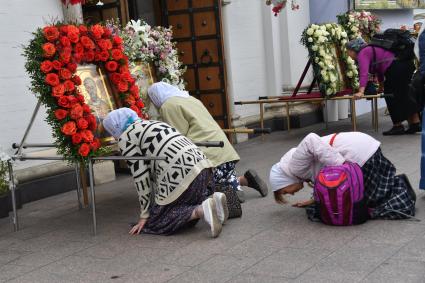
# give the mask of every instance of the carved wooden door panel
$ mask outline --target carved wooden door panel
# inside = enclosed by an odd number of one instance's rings
[[[221,0],[161,0],[162,16],[162,25],[167,26],[173,26],[174,38],[177,43],[177,47],[179,51],[181,60],[188,67],[185,77],[190,94],[201,100],[217,122],[222,128],[230,128],[230,122],[228,112],[228,101],[226,89],[224,54],[223,49],[221,22]]]

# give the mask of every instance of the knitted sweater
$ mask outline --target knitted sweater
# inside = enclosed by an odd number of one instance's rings
[[[128,127],[126,131],[121,135],[118,145],[123,156],[141,156],[166,157],[167,161],[152,161],[148,160],[144,161],[131,160],[127,161],[133,176],[138,194],[141,207],[141,211],[140,218],[148,218],[151,202],[153,198],[158,205],[167,205],[179,198],[181,194],[185,191],[202,170],[213,167],[209,160],[204,155],[201,150],[188,139],[180,134],[178,131],[167,124],[156,121],[137,121]]]

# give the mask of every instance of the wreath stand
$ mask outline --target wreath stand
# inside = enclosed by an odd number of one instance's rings
[[[97,225],[96,212],[95,193],[93,165],[96,161],[117,161],[140,160],[167,160],[167,157],[159,157],[137,156],[133,157],[115,156],[103,156],[99,157],[93,157],[88,159],[88,165],[90,197],[90,203],[89,200],[85,175],[85,169],[78,163],[74,164],[76,177],[78,206],[81,210],[83,206],[81,202],[81,190],[83,190],[84,201],[85,205],[91,204],[90,205],[92,214],[93,234],[97,236]],[[34,160],[65,161],[64,157],[60,156],[29,156],[23,153],[23,149],[28,148],[54,148],[56,145],[47,143],[45,144],[35,144],[26,143],[26,140],[42,102],[38,100],[29,123],[19,144],[13,143],[12,148],[17,149],[15,153],[8,162],[9,184],[9,188],[11,192],[13,213],[12,216],[12,222],[15,232],[19,230],[19,224],[16,201],[16,186],[13,171],[12,161],[17,160],[21,161]],[[195,142],[195,145],[202,147],[224,147],[224,141],[208,141],[206,142]],[[267,128],[265,131],[268,132]]]

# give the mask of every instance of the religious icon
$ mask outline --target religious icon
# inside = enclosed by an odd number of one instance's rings
[[[101,139],[102,144],[109,144],[115,141],[102,127],[102,122],[109,112],[117,108],[116,103],[112,95],[108,81],[102,70],[95,65],[90,64],[90,65],[79,66],[77,70],[77,75],[81,77],[82,83],[80,90],[85,99],[86,104],[88,104],[96,118],[98,126],[97,130],[95,132],[95,136]]]
[[[150,100],[148,93],[148,88],[155,82],[153,74],[152,65],[140,62],[135,64],[137,65],[131,69],[131,73],[136,79],[136,83],[140,90],[140,95],[145,105],[145,110],[148,114],[150,118],[155,120],[159,118],[159,112]]]
[[[423,2],[423,0],[419,0],[419,5],[417,0],[355,0],[354,5],[356,10],[369,9],[409,9],[416,8],[421,5],[420,2]]]

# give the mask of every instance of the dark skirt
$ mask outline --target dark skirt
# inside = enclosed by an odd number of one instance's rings
[[[423,126],[422,131],[422,133],[421,138],[422,136],[421,145],[421,170],[420,183],[419,188],[423,190],[425,190],[425,129]],[[425,125],[425,114],[424,116],[425,110],[422,115],[422,125]]]
[[[188,222],[193,211],[198,206],[214,192],[209,187],[212,174],[211,169],[204,169],[195,179],[181,196],[176,200],[170,204],[162,206],[159,205],[154,202],[150,210],[150,215],[148,220],[143,229],[143,233],[162,235],[169,235],[174,233],[181,229],[195,225],[197,220]]]
[[[405,121],[410,116],[421,111],[419,102],[418,104],[416,100],[409,99],[410,91],[410,84],[415,67],[413,61],[395,60],[394,61],[387,70],[385,74],[384,90],[385,94],[391,94],[394,96],[390,98],[385,98],[388,109],[393,123],[399,123]]]
[[[364,177],[365,199],[366,199],[368,207],[371,208],[371,218],[392,219],[402,219],[415,214],[415,201],[408,189],[406,184],[403,179],[396,175],[396,168],[382,153],[380,147],[371,158],[363,165],[362,169]]]

